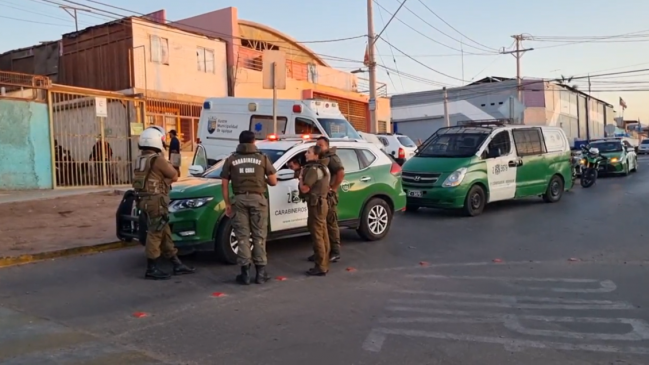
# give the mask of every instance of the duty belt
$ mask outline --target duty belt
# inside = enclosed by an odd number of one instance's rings
[[[234,195],[257,195],[264,196],[264,194],[263,193],[255,192],[235,192]]]

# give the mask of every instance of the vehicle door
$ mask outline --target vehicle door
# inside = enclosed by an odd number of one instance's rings
[[[282,178],[281,173],[288,169],[287,163],[294,158],[298,157],[303,165],[305,161],[304,156],[306,150],[299,152],[295,152],[280,166],[276,168],[278,172],[278,183],[274,186],[269,186],[268,192],[269,196],[269,216],[270,232],[282,231],[307,226],[307,207],[306,203],[300,200],[298,188],[298,179],[293,177]]]
[[[202,144],[198,144],[194,155],[192,164],[189,169],[189,173],[193,175],[199,175],[206,171],[209,166],[206,151]]]
[[[342,220],[357,219],[361,214],[360,210],[368,195],[375,178],[372,173],[367,162],[363,159],[361,150],[348,147],[338,147],[337,154],[341,160],[345,170],[345,174],[344,179],[338,190],[339,195],[338,214],[338,219]]]
[[[499,201],[513,199],[516,194],[516,178],[519,161],[515,150],[512,146],[511,134],[509,130],[504,130],[495,133],[489,141],[487,146],[482,155],[482,157],[486,162],[489,191],[489,202]]]
[[[540,128],[536,127],[518,128],[512,129],[512,135],[518,159],[515,161],[517,166],[516,175],[516,198],[539,195],[545,192],[547,188],[547,174],[549,167],[545,157],[546,151],[545,145]]]

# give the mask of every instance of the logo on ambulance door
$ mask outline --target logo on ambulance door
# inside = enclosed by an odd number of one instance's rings
[[[216,130],[217,124],[217,118],[215,117],[209,117],[208,119],[208,123],[207,127],[208,129],[208,133],[212,134]]]

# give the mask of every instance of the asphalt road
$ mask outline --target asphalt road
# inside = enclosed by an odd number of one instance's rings
[[[233,283],[237,268],[217,265],[209,255],[191,259],[201,272],[162,283],[142,280],[144,259],[141,248],[47,262],[0,270],[0,363],[7,365],[92,364],[184,364],[271,365],[313,364],[360,365],[401,364],[522,365],[649,364],[649,249],[646,245],[647,211],[649,204],[649,159],[641,158],[640,172],[631,176],[601,179],[593,189],[574,188],[559,204],[543,204],[540,199],[491,205],[480,218],[464,218],[449,212],[423,210],[415,214],[397,215],[387,240],[372,243],[360,242],[353,232],[344,232],[344,257],[325,278],[307,278],[303,274],[308,267],[309,243],[304,238],[269,243],[270,273],[287,279],[243,288]]]

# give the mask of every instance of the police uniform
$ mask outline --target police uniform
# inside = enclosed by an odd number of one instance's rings
[[[161,255],[171,260],[174,267],[173,271],[174,275],[193,273],[194,269],[183,264],[177,257],[177,250],[174,245],[169,224],[169,212],[168,208],[170,201],[169,193],[171,188],[171,181],[177,177],[177,173],[171,163],[165,159],[163,155],[150,150],[143,150],[136,160],[134,170],[133,187],[137,195],[138,207],[147,218],[147,230],[145,250],[148,261],[148,266],[145,277],[149,279],[168,279],[170,275],[158,269],[156,262]]]
[[[329,256],[330,250],[327,226],[327,218],[329,209],[329,205],[327,201],[327,195],[329,191],[330,176],[329,171],[326,166],[329,162],[328,159],[323,159],[316,162],[308,162],[303,169],[302,178],[302,184],[309,187],[309,192],[304,195],[308,208],[308,217],[307,224],[313,241],[314,257],[315,267],[306,272],[311,275],[325,275],[329,269]]]
[[[243,284],[249,284],[249,272],[251,261],[255,264],[257,272],[256,282],[262,283],[270,279],[265,271],[267,260],[265,243],[267,234],[268,218],[268,202],[265,196],[267,188],[266,176],[274,175],[276,171],[268,157],[259,151],[253,143],[239,144],[235,152],[225,160],[220,178],[231,180],[234,197],[232,225],[238,244],[238,264],[242,269],[241,275],[237,276],[237,281]],[[251,251],[250,240],[251,236],[253,246]]]
[[[337,191],[329,191],[327,198],[329,208],[326,220],[330,247],[330,255],[332,260],[336,261],[340,258],[341,250],[341,245],[340,232],[338,224],[337,208],[339,196]],[[327,165],[331,178],[332,182],[338,172],[344,170],[344,167],[340,159],[336,153],[336,147],[331,147],[324,156],[328,159]]]

